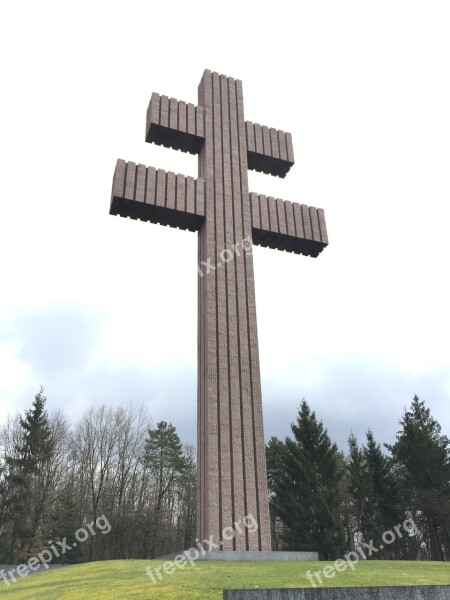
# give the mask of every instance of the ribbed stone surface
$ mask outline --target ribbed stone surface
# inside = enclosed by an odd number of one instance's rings
[[[121,160],[115,166],[110,214],[199,231],[198,316],[198,421],[197,455],[198,475],[197,512],[197,535],[200,540],[211,539],[220,546],[223,558],[229,551],[247,561],[250,551],[271,551],[271,543],[258,344],[252,243],[315,257],[326,247],[328,240],[323,210],[248,192],[248,168],[284,177],[295,162],[291,134],[244,120],[242,81],[206,70],[199,85],[198,106],[154,93],[147,110],[146,141],[199,155],[199,175],[197,179]],[[257,528],[243,526],[244,517],[251,517],[259,524]]]
[[[147,110],[146,141],[178,150],[195,154],[199,153],[204,141],[204,111],[203,107],[180,101],[153,93]]]
[[[294,158],[292,140],[291,134],[247,121],[246,124],[246,136],[247,148],[248,168],[251,169],[284,178],[294,163]]]
[[[196,179],[139,164],[118,159],[114,175],[110,214],[185,229],[198,232],[204,222],[205,208],[205,183],[201,178]]]

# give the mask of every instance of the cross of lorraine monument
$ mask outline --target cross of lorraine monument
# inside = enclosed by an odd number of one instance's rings
[[[252,169],[284,178],[294,162],[291,134],[244,120],[242,81],[206,70],[199,85],[197,106],[153,93],[147,110],[146,141],[199,155],[198,179],[118,160],[114,174],[110,214],[162,224],[198,232],[198,265],[213,265],[198,275],[198,425],[197,456],[198,472],[197,535],[200,540],[211,538],[222,550],[266,551],[271,549],[271,541],[257,331],[253,258],[250,252],[237,250],[244,242],[316,257],[328,243],[324,210],[249,192],[247,170]],[[250,514],[259,522],[257,531],[233,526]],[[236,534],[233,539],[222,534],[232,528]],[[233,260],[223,260],[232,250]]]

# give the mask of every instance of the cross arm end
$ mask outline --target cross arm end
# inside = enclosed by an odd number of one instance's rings
[[[194,154],[199,153],[204,141],[204,109],[205,108],[164,96],[153,92],[147,111],[146,130],[146,142],[152,143]]]
[[[291,134],[283,131],[246,121],[245,125],[246,131],[247,149],[248,167],[251,169],[284,178],[294,163],[294,155]]]
[[[205,183],[203,179],[190,177],[130,162],[118,159],[114,173],[110,209],[110,215],[117,215],[194,231],[198,231],[204,222],[205,212]]]
[[[325,214],[323,209],[256,194],[250,192],[250,201],[252,222],[253,240],[255,244],[314,257],[318,256],[328,244],[328,237],[325,219]]]

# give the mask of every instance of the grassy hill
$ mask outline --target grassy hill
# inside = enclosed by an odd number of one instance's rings
[[[223,588],[288,587],[311,587],[305,576],[308,570],[316,571],[331,563],[319,562],[246,562],[238,563],[200,562],[177,569],[170,575],[164,574],[163,580],[153,584],[146,572],[147,567],[154,569],[163,565],[164,561],[123,560],[91,563],[57,569],[31,575],[12,584],[8,587],[0,580],[0,599],[5,600],[116,600],[144,599],[173,600],[221,600]],[[332,579],[326,580],[326,586],[349,586],[450,584],[450,564],[434,562],[368,561],[357,564],[354,571],[350,569],[335,575]]]

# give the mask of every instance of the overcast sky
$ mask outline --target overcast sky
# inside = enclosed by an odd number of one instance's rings
[[[342,448],[351,430],[361,439],[369,426],[379,441],[393,441],[403,409],[417,392],[450,435],[449,271],[450,131],[450,4],[446,1],[220,2],[47,2],[3,3],[0,16],[1,84],[1,175],[0,420],[29,406],[40,385],[45,386],[50,411],[61,407],[74,421],[91,405],[116,405],[132,400],[146,405],[154,421],[173,421],[184,441],[196,443],[197,234],[109,216],[111,181],[117,157],[196,177],[196,157],[144,143],[146,108],[153,91],[197,104],[197,86],[205,68],[243,80],[246,119],[292,132],[296,162],[285,180],[250,172],[250,190],[324,208],[331,245],[316,259],[256,247],[255,252],[256,291],[266,437],[288,435],[302,397],[308,401]]]

